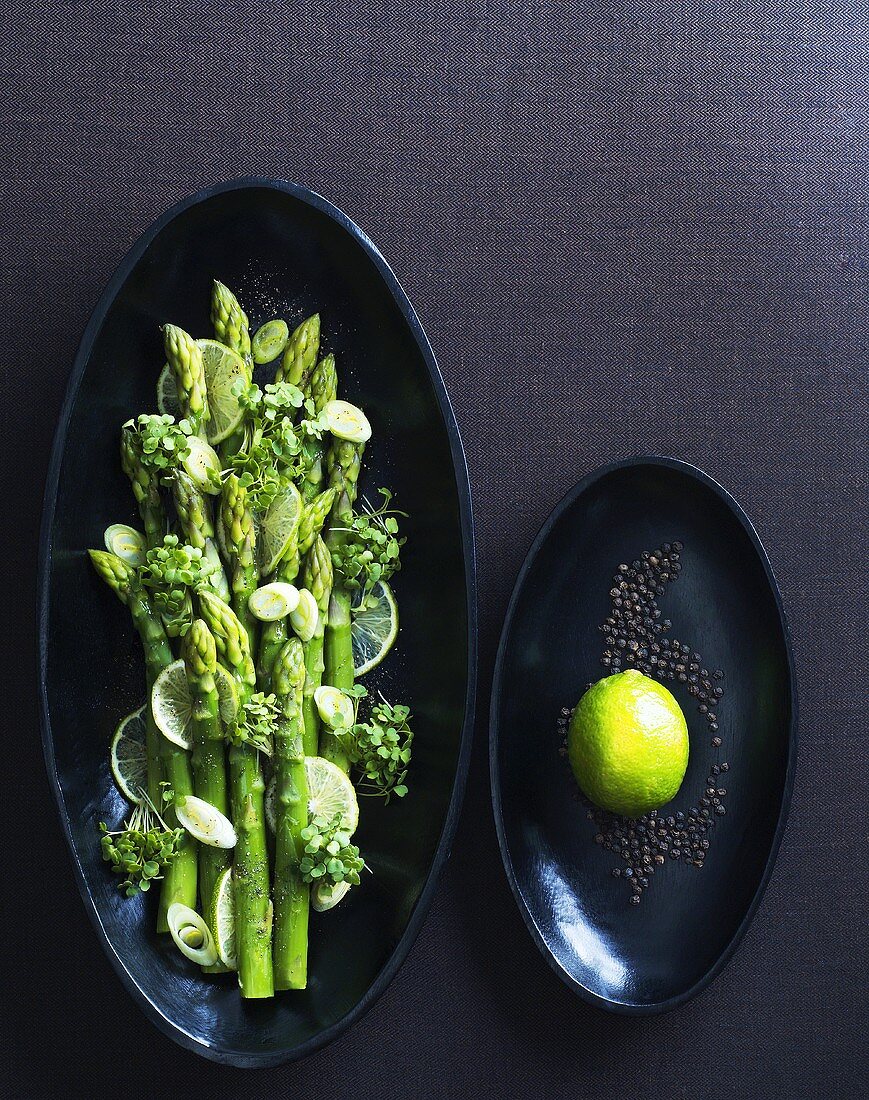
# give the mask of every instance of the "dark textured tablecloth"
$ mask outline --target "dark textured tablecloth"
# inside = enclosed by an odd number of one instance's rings
[[[865,1094],[866,860],[866,367],[869,356],[869,17],[865,3],[757,0],[567,4],[561,0],[460,0],[447,4],[72,0],[42,6],[13,0],[0,15],[3,344],[2,434],[5,572],[2,839],[0,1091],[11,1097],[582,1097],[854,1097]],[[34,583],[38,517],[51,438],[78,337],[107,277],[137,235],[170,202],[214,180],[252,172],[298,180],[332,198],[375,239],[406,288],[433,343],[464,437],[474,495],[480,582],[480,705],[468,796],[451,860],[417,946],[385,996],[351,1032],[307,1062],[257,1074],[213,1066],[179,1049],[146,1023],[109,968],[81,906],[41,760],[35,689]],[[572,482],[605,460],[641,451],[676,455],[702,466],[734,493],[753,519],[776,567],[794,636],[802,708],[799,765],[789,828],[764,903],[731,965],[697,1001],[663,1018],[609,1017],[574,999],[537,954],[508,891],[495,841],[487,777],[487,699],[494,651],[513,578],[538,525]]]

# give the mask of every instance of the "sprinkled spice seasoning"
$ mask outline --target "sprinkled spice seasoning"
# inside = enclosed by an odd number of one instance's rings
[[[705,668],[700,653],[671,635],[672,621],[663,617],[656,601],[680,575],[682,543],[675,541],[644,553],[630,564],[620,564],[612,579],[610,615],[599,628],[605,639],[601,662],[607,676],[633,668],[661,682],[672,681],[685,685],[689,694],[694,698],[712,736],[709,742],[716,758],[708,767],[704,788],[688,809],[663,813],[655,809],[638,819],[628,819],[593,806],[579,793],[587,808],[586,815],[594,827],[593,842],[622,860],[625,866],[612,868],[613,877],[623,879],[630,890],[629,902],[637,906],[653,875],[669,858],[699,869],[704,866],[717,818],[725,816],[725,790],[720,777],[729,770],[729,763],[717,760],[722,743],[717,707],[724,694],[722,670]],[[565,743],[572,710],[563,708],[558,719],[558,730]],[[698,751],[697,743],[692,743],[692,754]]]

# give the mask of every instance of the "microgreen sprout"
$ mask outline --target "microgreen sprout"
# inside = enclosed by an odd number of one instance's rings
[[[231,466],[239,476],[240,484],[246,489],[252,506],[258,511],[265,511],[289,479],[299,478],[305,471],[304,445],[308,434],[305,421],[300,425],[295,423],[296,413],[304,404],[303,394],[296,386],[284,381],[261,388],[255,384],[247,385],[240,381],[235,384],[234,391],[247,412],[250,424],[244,446],[231,460]]]
[[[392,795],[401,798],[407,794],[406,776],[411,757],[413,733],[409,725],[411,713],[407,706],[390,704],[381,696],[381,701],[372,707],[368,721],[362,722],[357,721],[350,727],[338,728],[335,733],[360,775],[359,788],[361,794],[382,797],[387,803]],[[358,709],[359,689],[358,685],[353,692],[356,696]]]
[[[142,414],[126,424],[124,429],[134,441],[139,461],[144,468],[154,471],[164,484],[169,481],[172,473],[189,451],[188,439],[192,434],[191,424],[185,419],[177,421],[169,414]]]
[[[135,808],[122,830],[110,831],[104,822],[100,823],[102,857],[116,874],[125,876],[118,887],[127,897],[133,897],[141,892],[147,892],[152,882],[160,878],[175,857],[184,834],[184,829],[170,828],[145,792],[140,791],[142,801]],[[161,786],[161,800],[165,806],[174,800],[174,794],[164,782]]]
[[[236,725],[229,734],[229,740],[234,744],[248,744],[267,755],[272,755],[275,726],[281,712],[274,694],[256,692],[242,705]]]
[[[144,563],[138,573],[142,584],[151,594],[155,608],[160,614],[169,636],[184,636],[193,620],[191,593],[209,584],[217,568],[197,547],[181,544],[177,535],[166,535],[161,545],[148,550]]]
[[[346,588],[352,591],[362,590],[363,596],[357,608],[365,607],[370,590],[380,581],[388,581],[400,568],[400,551],[406,540],[399,536],[398,516],[406,517],[406,513],[389,508],[393,495],[385,487],[378,490],[383,500],[376,510],[367,498],[362,499],[366,509],[354,515],[348,526],[333,529],[344,533],[333,550],[333,566],[342,578]]]
[[[331,820],[319,815],[314,817],[309,824],[301,830],[301,838],[305,843],[304,853],[299,864],[303,880],[307,883],[326,883],[334,885],[346,882],[352,885],[359,885],[360,873],[365,866],[357,846],[351,843],[351,834],[341,828],[341,814],[336,814]]]

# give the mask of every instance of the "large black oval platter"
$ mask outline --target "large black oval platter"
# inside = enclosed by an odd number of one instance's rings
[[[47,765],[75,863],[82,897],[110,960],[133,997],[155,1023],[180,1044],[217,1061],[250,1066],[272,1065],[308,1053],[332,1039],[367,1009],[395,975],[420,928],[454,832],[464,788],[472,730],[475,671],[474,560],[468,477],[456,423],[430,346],[407,299],[379,252],[347,217],[320,197],[292,184],[255,179],[219,185],[179,203],[145,233],[115,273],[84,333],[59,426],[48,482],[42,539],[40,631],[44,747]],[[341,907],[312,919],[309,989],[257,1003],[243,1003],[232,977],[205,978],[154,930],[153,899],[124,900],[100,856],[97,821],[118,822],[126,809],[110,778],[106,752],[116,721],[142,699],[142,660],[125,611],[95,577],[84,550],[100,544],[107,523],[135,521],[133,502],[118,463],[119,427],[130,414],[154,408],[154,386],[162,361],[158,325],[170,320],[198,335],[207,335],[210,282],[214,276],[237,291],[255,326],[277,314],[296,321],[319,309],[326,346],[338,355],[343,395],[365,407],[375,431],[366,453],[365,490],[388,484],[409,516],[403,569],[395,582],[402,627],[394,654],[370,678],[393,698],[411,702],[416,736],[408,797],[384,807],[379,800],[366,800],[357,840],[372,871]]]
[[[791,649],[779,592],[765,553],[752,526],[735,501],[709,477],[683,462],[658,458],[620,461],[595,472],[571,491],[546,522],[523,564],[508,610],[497,659],[492,702],[490,758],[495,815],[503,859],[516,900],[536,944],[558,974],[577,994],[604,1008],[627,1013],[661,1012],[686,1001],[712,980],[730,958],[756,910],[773,865],[785,825],[796,757],[796,701]],[[717,818],[706,864],[701,870],[668,860],[654,875],[638,906],[631,905],[626,882],[610,875],[622,862],[594,843],[595,826],[588,819],[555,728],[560,709],[574,705],[588,684],[606,674],[600,663],[603,640],[598,628],[609,614],[611,579],[617,566],[676,539],[683,543],[682,573],[658,601],[676,636],[698,650],[708,664],[724,669],[726,690],[719,709],[722,759],[728,760],[726,816]],[[681,790],[665,813],[688,810],[703,789],[711,755],[709,730],[683,685],[669,684],[687,716],[691,741],[689,768]]]

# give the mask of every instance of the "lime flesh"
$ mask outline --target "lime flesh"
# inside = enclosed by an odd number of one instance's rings
[[[379,665],[395,644],[399,627],[398,608],[390,586],[384,582],[378,582],[366,596],[364,607],[358,607],[354,601],[351,627],[352,647],[355,677],[359,678]],[[354,594],[358,599],[362,594],[358,592]]]
[[[238,397],[233,391],[237,382],[249,383],[248,368],[238,354],[219,342],[211,339],[196,340],[202,354],[208,396],[209,418],[207,425],[208,442],[214,446],[226,439],[239,425],[243,417],[243,410]]]
[[[110,754],[111,770],[116,783],[124,796],[133,803],[142,802],[143,792],[147,790],[147,759],[145,743],[146,734],[145,719],[145,705],[128,715],[119,723],[112,740]]]

